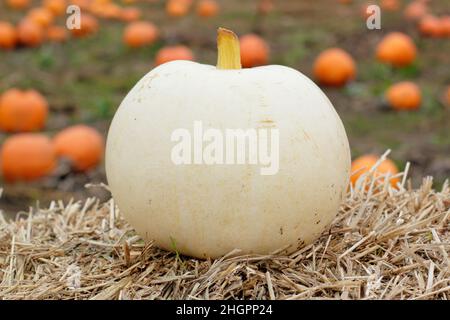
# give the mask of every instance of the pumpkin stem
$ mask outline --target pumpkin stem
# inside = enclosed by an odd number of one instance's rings
[[[237,69],[241,69],[240,45],[239,40],[237,36],[233,31],[223,28],[219,28],[218,31],[217,43],[218,45],[218,57],[217,68],[226,70]]]

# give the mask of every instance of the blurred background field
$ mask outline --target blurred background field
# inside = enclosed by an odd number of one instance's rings
[[[66,127],[80,123],[95,127],[105,138],[112,116],[126,94],[141,77],[153,68],[157,51],[167,45],[185,45],[193,51],[196,61],[214,65],[216,61],[216,30],[219,25],[232,29],[239,35],[255,33],[261,36],[270,46],[269,64],[279,64],[293,67],[314,80],[313,65],[316,58],[323,50],[333,47],[342,48],[354,58],[357,69],[356,79],[339,88],[322,86],[344,122],[349,138],[353,157],[371,153],[380,155],[387,149],[393,149],[390,157],[402,171],[407,161],[411,162],[410,176],[414,185],[418,185],[424,176],[433,175],[439,187],[450,175],[450,106],[446,105],[445,90],[450,84],[450,36],[428,37],[420,33],[417,22],[404,18],[404,10],[412,1],[398,0],[399,7],[392,10],[382,8],[381,30],[367,30],[362,8],[369,3],[382,5],[384,1],[292,0],[271,0],[272,8],[263,14],[259,8],[260,0],[217,0],[218,10],[216,15],[207,18],[196,15],[197,1],[193,1],[189,12],[179,17],[170,16],[167,11],[167,0],[128,0],[124,1],[98,1],[98,3],[113,3],[123,8],[138,8],[141,15],[140,20],[152,22],[158,29],[160,36],[152,44],[132,49],[123,42],[123,32],[128,23],[114,16],[106,17],[97,11],[98,30],[85,37],[68,37],[67,41],[56,43],[47,40],[35,47],[20,45],[11,50],[0,50],[0,94],[12,88],[33,89],[41,93],[48,101],[50,112],[43,131],[48,137],[52,137]],[[34,181],[7,182],[2,178],[3,193],[0,202],[0,207],[7,212],[25,211],[37,202],[44,207],[52,200],[83,199],[94,194],[105,200],[110,196],[102,187],[85,188],[86,183],[96,184],[106,182],[103,163],[85,172],[75,172],[66,162],[59,160],[58,166],[50,176]],[[400,31],[412,37],[418,51],[416,60],[406,67],[394,68],[375,59],[376,46],[386,34],[393,31]],[[419,110],[398,112],[387,106],[384,95],[389,86],[400,81],[413,81],[421,88],[422,99]],[[18,25],[30,9],[41,6],[43,1],[35,0],[24,10],[12,10],[5,0],[0,0],[0,20]],[[446,0],[426,1],[427,10],[435,16],[450,15],[450,2]],[[52,24],[64,26],[67,14],[55,17]],[[2,132],[0,138],[1,143],[12,134]]]

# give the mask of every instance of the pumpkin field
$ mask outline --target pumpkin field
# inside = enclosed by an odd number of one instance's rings
[[[185,12],[179,12],[164,1],[91,1],[71,1],[86,8],[87,21],[94,21],[94,29],[79,37],[65,28],[67,15],[64,10],[70,1],[27,1],[1,0],[0,21],[4,24],[19,25],[24,18],[34,16],[38,23],[36,35],[29,35],[36,43],[16,43],[13,49],[0,50],[0,92],[5,95],[11,89],[36,90],[48,104],[49,114],[31,131],[40,131],[50,138],[68,126],[81,124],[94,127],[104,138],[111,118],[124,96],[141,77],[159,63],[173,59],[192,59],[201,63],[214,64],[216,57],[215,33],[218,26],[230,26],[238,35],[257,34],[265,41],[263,45],[249,41],[249,64],[278,64],[290,66],[313,78],[313,63],[320,53],[330,48],[341,48],[353,59],[352,82],[335,85],[324,82],[323,88],[342,118],[349,137],[353,157],[369,154],[381,155],[386,149],[392,149],[391,158],[402,171],[407,161],[411,162],[410,174],[417,185],[425,175],[432,175],[441,185],[450,173],[450,132],[447,90],[450,82],[450,42],[445,35],[436,37],[421,33],[416,20],[405,16],[410,1],[398,1],[398,8],[382,7],[381,30],[367,30],[363,1],[306,1],[217,1],[217,8],[205,16],[199,14],[198,4],[190,4]],[[74,171],[64,162],[56,166],[57,170],[42,179],[8,184],[4,188],[0,202],[4,210],[11,212],[26,209],[37,202],[46,206],[53,199],[82,199],[92,194],[105,198],[109,196],[97,188],[86,189],[85,184],[106,182],[101,162],[94,160],[95,165],[87,171]],[[412,38],[417,50],[417,57],[406,65],[395,67],[376,59],[376,50],[383,37],[390,32],[401,32]],[[403,81],[414,82],[422,98],[416,110],[404,111],[389,106],[385,94],[391,85]],[[427,12],[434,17],[443,17],[450,13],[447,1],[436,0],[425,4]],[[85,143],[81,141],[61,141],[61,148],[67,148],[68,153],[83,152],[78,145]],[[150,24],[150,37],[147,41],[138,23],[133,33],[133,21],[144,21]],[[338,60],[324,65],[321,73],[327,73],[329,68],[341,66]],[[395,44],[385,50],[401,56],[409,52],[396,52]],[[23,9],[14,9],[14,2],[26,4]],[[99,147],[93,146],[87,152],[102,152]],[[2,141],[11,136],[3,130]],[[0,37],[7,36],[0,26]],[[401,87],[398,96],[395,100],[402,99]],[[90,153],[87,157],[99,157]]]
[[[450,193],[448,182],[450,175],[450,2],[446,0],[62,0],[0,0],[0,230],[0,299],[90,298],[109,299],[145,298],[260,299],[348,298],[359,299],[450,299],[450,275],[445,266],[448,260]],[[131,110],[140,97],[136,91],[141,79],[154,68],[162,68],[177,60],[188,60],[225,69],[246,69],[272,65],[285,66],[299,71],[314,82],[328,97],[344,126],[350,148],[351,172],[338,194],[339,184],[332,180],[336,193],[325,200],[335,203],[334,197],[347,197],[329,232],[314,234],[317,242],[306,241],[307,247],[299,247],[286,258],[264,255],[252,259],[226,255],[216,263],[179,256],[178,251],[197,257],[221,257],[225,252],[193,250],[171,239],[157,246],[177,252],[173,254],[146,245],[133,234],[123,245],[122,240],[132,230],[117,212],[111,199],[111,189],[129,200],[128,208],[140,207],[127,192],[132,189],[130,180],[138,175],[134,167],[146,167],[145,161],[136,159],[140,153],[138,142],[122,143],[121,136],[127,120],[115,119],[117,128],[110,124],[123,100]],[[12,243],[30,241],[27,223],[36,227],[39,248],[17,247],[23,256],[36,254],[51,259],[53,252],[61,249],[58,268],[48,263],[34,274],[33,260],[15,260],[17,273],[4,271],[13,264]],[[100,247],[87,262],[65,247],[70,240],[87,252],[95,244]],[[175,122],[197,107],[186,103],[180,113],[160,110]],[[129,176],[116,173],[124,166],[117,145],[126,150],[130,164]],[[346,157],[336,153],[335,178],[339,182],[347,173],[340,167]],[[76,280],[62,290],[56,282],[69,283],[71,273],[97,275]],[[439,244],[409,253],[398,238],[414,246]],[[373,265],[373,259],[389,260],[387,271]],[[166,122],[156,116],[147,125],[163,128]],[[15,280],[41,278],[29,288]],[[204,81],[205,95],[221,90]],[[157,145],[156,136],[134,137],[138,141],[150,141]],[[337,124],[336,141],[329,139],[329,144],[340,144],[341,130]],[[362,282],[353,281],[363,274],[363,269],[373,272]],[[304,101],[322,101],[309,91]],[[320,125],[328,133],[334,123],[325,121]],[[93,226],[105,234],[93,236],[89,231]],[[172,282],[152,282],[148,279],[173,278]],[[340,263],[346,264],[346,278],[342,280]],[[136,132],[148,132],[144,125],[136,124]],[[318,216],[315,224],[321,226],[328,219]],[[423,273],[424,280],[414,274],[414,265]],[[178,83],[173,90],[174,97],[184,87]],[[314,178],[307,182],[313,188],[321,183]],[[289,228],[280,228],[280,236],[287,236]],[[370,21],[379,21],[379,28],[370,28]],[[10,291],[13,282],[25,286]],[[329,171],[316,171],[318,180]],[[272,119],[263,119],[264,125],[273,126]],[[254,93],[241,91],[243,96],[252,98]],[[54,240],[47,242],[47,234],[55,234]],[[137,270],[154,269],[151,275]],[[397,286],[385,280],[376,281],[388,276]],[[135,217],[134,225],[146,224]],[[76,268],[72,270],[74,256],[78,259]],[[80,26],[68,28],[79,19]],[[140,112],[125,114],[130,119]],[[161,197],[171,197],[170,193],[161,192]],[[187,208],[194,199],[184,201]],[[240,50],[239,60],[232,55]]]

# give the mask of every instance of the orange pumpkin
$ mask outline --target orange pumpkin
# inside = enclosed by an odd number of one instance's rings
[[[103,16],[104,17],[108,19],[120,19],[122,12],[122,8],[119,6],[115,4],[111,3],[112,4],[105,5]]]
[[[381,3],[381,7],[383,10],[390,11],[397,11],[400,7],[400,5],[399,0],[382,0]]]
[[[313,73],[315,77],[321,84],[329,86],[342,86],[356,77],[356,65],[352,57],[345,51],[339,48],[331,48],[322,52],[316,59],[313,66]]]
[[[268,45],[264,39],[254,34],[248,34],[240,37],[240,44],[241,62],[243,67],[247,68],[264,65],[268,64],[270,54],[270,50]]]
[[[384,37],[378,45],[376,51],[376,55],[378,60],[382,62],[390,64],[396,67],[407,66],[414,62],[416,58],[417,53],[417,49],[412,39],[407,35],[400,32],[391,32]]]
[[[171,46],[165,47],[159,50],[156,56],[155,63],[156,65],[160,65],[171,61],[180,60],[188,60],[192,61],[194,60],[194,56],[192,51],[187,47],[182,45],[177,45],[175,46]]]
[[[22,180],[29,181],[43,177],[51,173],[55,168],[57,163],[54,149],[50,140],[45,136],[41,134],[25,133],[14,135],[6,139],[2,147],[0,156],[1,160],[1,166],[4,179],[9,182],[13,182]]]
[[[97,1],[92,1],[88,4],[88,8],[85,10],[94,15],[101,17],[102,11],[104,7],[104,4]]]
[[[441,37],[445,35],[445,31],[443,30],[442,25],[440,19],[432,15],[427,15],[420,20],[419,25],[419,31],[420,31],[422,35],[436,38]]]
[[[129,22],[136,21],[140,19],[142,15],[142,13],[139,8],[133,7],[129,7],[127,8],[123,8],[120,13],[120,20],[127,22]]]
[[[136,21],[138,22],[133,22],[127,25],[124,31],[123,38],[124,43],[130,47],[135,48],[144,46],[149,45],[155,42],[159,36],[159,32],[156,26],[149,22],[141,21]]]
[[[6,22],[0,21],[0,48],[5,49],[13,49],[15,46],[17,42],[17,35],[16,30],[13,25],[8,22]]]
[[[198,2],[197,9],[197,15],[204,18],[209,18],[217,15],[219,11],[219,6],[215,0],[201,0]]]
[[[363,18],[366,19],[368,18],[373,14],[372,11],[368,11],[370,5],[371,7],[372,3],[364,3],[360,8],[360,13]]]
[[[446,89],[445,93],[444,94],[444,101],[447,107],[450,108],[450,84]]]
[[[79,38],[88,36],[93,34],[97,32],[99,28],[99,25],[97,20],[94,16],[90,14],[85,13],[81,15],[80,24],[80,28],[71,29],[71,32],[74,37],[78,37]]]
[[[69,0],[69,3],[77,6],[81,8],[79,9],[85,10],[89,10],[90,7],[92,3],[92,0]]]
[[[376,164],[380,157],[373,155],[365,155],[356,159],[352,162],[351,171],[352,174],[350,179],[353,186],[354,186],[359,178],[364,174],[370,171],[372,167]],[[386,159],[380,163],[375,172],[375,176],[385,175],[389,173],[392,177],[392,175],[396,175],[399,171],[397,167],[394,162],[389,159]],[[395,188],[400,180],[399,177],[394,177],[390,179],[391,186]],[[380,182],[384,182],[383,178]]]
[[[6,0],[7,5],[11,8],[17,10],[23,10],[29,7],[31,0]]]
[[[168,0],[166,6],[166,12],[169,16],[174,17],[180,17],[185,16],[188,12],[190,8],[189,2],[187,2],[183,0]]]
[[[94,129],[85,125],[76,125],[67,128],[58,133],[53,139],[53,143],[57,156],[68,158],[72,163],[73,168],[78,171],[86,171],[95,167],[102,160],[104,152],[104,138]]]
[[[35,8],[29,11],[27,15],[27,19],[28,19],[44,28],[48,27],[53,21],[54,17],[51,11],[45,8],[41,7],[37,8]]]
[[[425,16],[427,14],[428,10],[427,6],[424,2],[416,0],[408,4],[409,5],[405,8],[404,15],[407,19],[412,20],[418,20]]]
[[[67,40],[68,36],[68,34],[66,28],[61,26],[50,26],[46,31],[46,39],[53,42],[63,42]]]
[[[43,6],[48,10],[55,16],[61,16],[65,14],[66,12],[67,5],[66,0],[44,0],[43,2]]]
[[[442,34],[447,37],[450,37],[450,16],[444,16],[442,17],[441,18],[441,22],[440,20],[441,26]]]
[[[17,28],[17,35],[20,43],[26,46],[32,47],[36,47],[42,44],[44,37],[44,29],[39,25],[27,19],[23,19],[19,24]]]
[[[415,110],[419,108],[422,100],[421,91],[419,87],[415,83],[407,81],[403,81],[395,84],[390,87],[386,92],[385,97],[391,107],[396,110]]]
[[[94,2],[92,6],[89,8],[91,8],[91,12],[95,14],[100,17],[108,19],[119,19],[121,14],[122,8],[119,6],[113,3],[104,3]]]
[[[3,94],[0,98],[0,129],[9,132],[19,132],[34,131],[42,129],[45,125],[48,113],[48,102],[40,93],[34,90],[28,90],[10,89],[3,93]]]

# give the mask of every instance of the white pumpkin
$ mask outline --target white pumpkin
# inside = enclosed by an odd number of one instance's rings
[[[158,247],[197,257],[219,257],[235,249],[241,249],[243,253],[267,254],[279,249],[289,252],[317,238],[337,213],[349,182],[350,164],[349,144],[342,122],[325,94],[308,78],[296,70],[282,66],[267,66],[240,70],[239,49],[236,35],[224,29],[219,29],[219,60],[218,67],[186,61],[176,61],[161,65],[144,76],[127,95],[114,117],[108,135],[106,153],[106,174],[112,194],[122,214],[146,241],[153,240]],[[190,164],[177,165],[172,158],[173,149],[178,144],[172,140],[174,131],[181,128],[193,131],[194,124],[202,122],[204,131],[211,127],[224,132],[228,129],[279,129],[279,166],[275,174],[264,175],[259,164]]]

